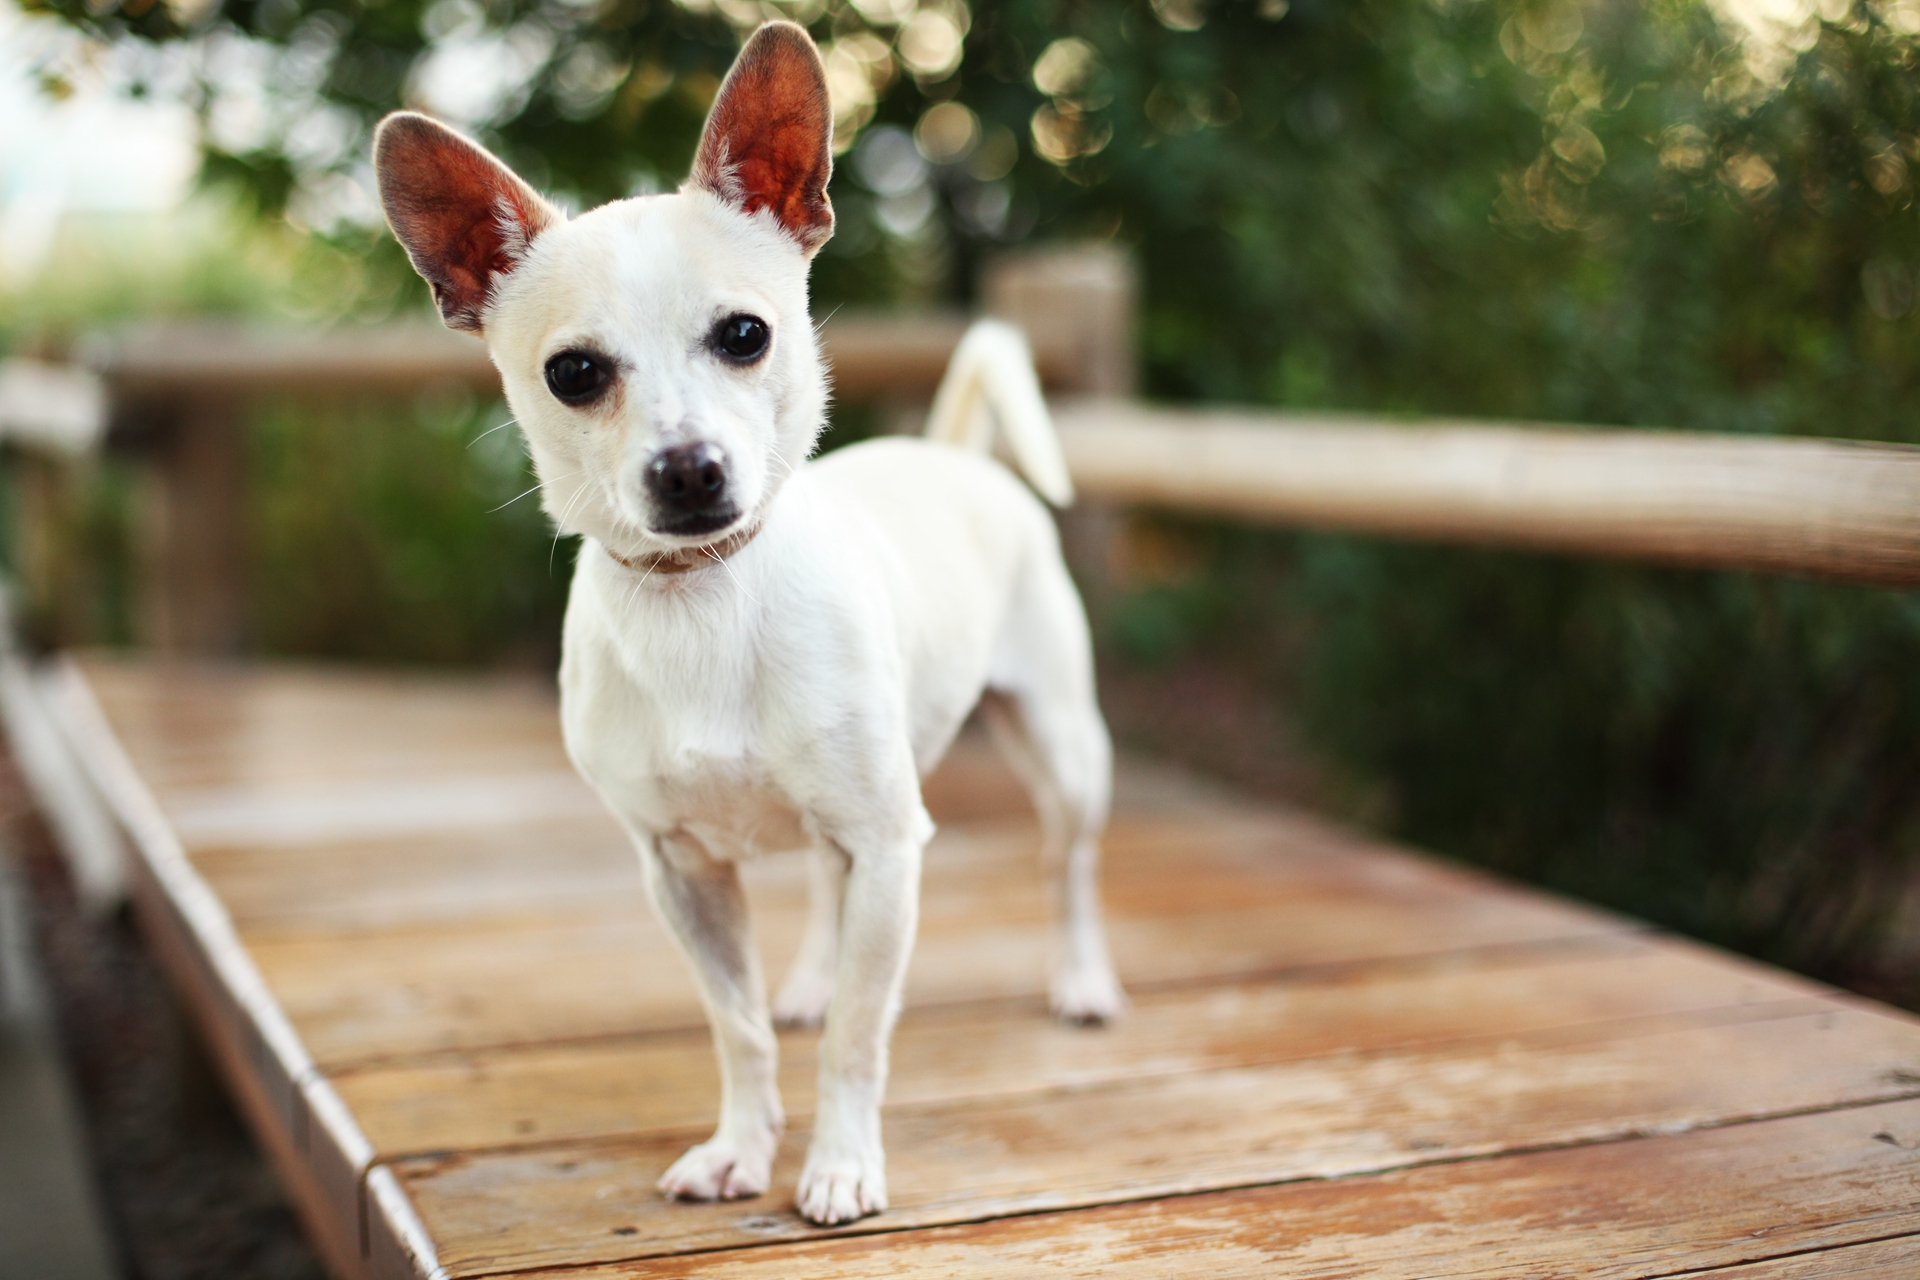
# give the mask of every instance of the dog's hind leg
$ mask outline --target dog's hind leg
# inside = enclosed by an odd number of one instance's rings
[[[702,1200],[743,1198],[764,1193],[770,1183],[771,1165],[784,1123],[777,1082],[777,1044],[769,1016],[760,965],[748,925],[746,904],[735,864],[713,858],[690,841],[669,836],[640,841],[645,879],[656,908],[689,958],[707,1012],[721,1068],[721,1117],[713,1138],[690,1149],[660,1178],[659,1187],[672,1196]]]
[[[1107,947],[1098,883],[1100,844],[1107,811],[1111,750],[1099,714],[1034,697],[994,693],[982,705],[996,743],[1028,785],[1043,826],[1043,862],[1056,870],[1055,907],[1059,927],[1049,986],[1050,1008],[1063,1021],[1100,1025],[1120,1015],[1126,1002]]]
[[[1094,694],[1091,651],[1084,614],[1062,563],[1056,558],[1036,558],[1021,589],[1011,623],[996,655],[990,692],[981,705],[991,733],[1029,788],[1044,831],[1043,859],[1057,871],[1055,908],[1060,927],[1049,984],[1050,1005],[1057,1016],[1069,1022],[1099,1024],[1117,1017],[1126,1003],[1106,942],[1098,880],[1100,847],[1111,799],[1112,750]]]
[[[824,1020],[833,992],[841,906],[846,873],[846,856],[838,850],[824,844],[808,851],[808,913],[801,944],[772,1003],[775,1025],[796,1027],[817,1026]]]

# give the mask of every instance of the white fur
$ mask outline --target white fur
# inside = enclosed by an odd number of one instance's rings
[[[1015,459],[1038,491],[1058,507],[1073,503],[1074,490],[1041,390],[1026,339],[1019,329],[1000,321],[982,320],[972,325],[954,352],[931,407],[926,432],[927,439],[984,450],[990,439],[989,407],[1007,437]]]
[[[807,254],[764,213],[750,216],[701,189],[616,203],[543,230],[493,292],[483,329],[538,468],[544,505],[563,529],[585,535],[566,617],[561,683],[565,739],[572,758],[636,841],[655,903],[690,959],[711,1019],[724,1084],[719,1128],[661,1178],[668,1193],[702,1199],[763,1192],[783,1120],[776,1084],[776,1038],[734,861],[757,852],[813,847],[817,891],[806,942],[775,1006],[784,1021],[826,1020],[814,1132],[796,1200],[814,1223],[840,1223],[887,1206],[880,1122],[889,1038],[915,928],[921,854],[933,830],[918,787],[985,692],[995,734],[1025,760],[1052,846],[1063,857],[1062,940],[1051,989],[1054,1008],[1069,1020],[1105,1020],[1124,1004],[1102,937],[1094,871],[1109,795],[1109,743],[1095,701],[1087,627],[1046,510],[1010,473],[978,452],[920,440],[873,441],[806,462],[824,420],[828,388],[807,310]],[[758,536],[729,558],[684,574],[646,573],[617,562],[719,541],[650,533],[643,469],[661,448],[700,440],[723,449],[745,527],[763,520]],[[1002,408],[1019,455],[1056,494],[1066,481],[1023,346],[1002,327],[970,340],[963,372]],[[620,366],[616,391],[584,410],[548,393],[542,367],[555,352],[590,345]],[[771,323],[772,348],[745,369],[718,359],[703,343],[718,318],[744,310]]]

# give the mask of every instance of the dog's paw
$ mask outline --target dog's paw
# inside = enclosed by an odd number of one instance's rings
[[[834,977],[831,971],[796,964],[787,974],[770,1008],[775,1025],[785,1027],[817,1027],[823,1023],[832,997]]]
[[[1083,1025],[1103,1025],[1117,1019],[1127,1006],[1126,996],[1110,967],[1104,964],[1084,964],[1057,972],[1050,985],[1050,1005],[1055,1016],[1065,1022]]]
[[[729,1200],[753,1197],[764,1193],[770,1184],[774,1142],[740,1143],[731,1138],[717,1135],[714,1139],[691,1148],[663,1174],[657,1187],[671,1198],[695,1200]]]
[[[828,1157],[818,1158],[810,1155],[801,1176],[796,1195],[796,1208],[808,1221],[821,1226],[839,1225],[885,1210],[888,1206],[883,1158],[877,1154],[867,1158]]]

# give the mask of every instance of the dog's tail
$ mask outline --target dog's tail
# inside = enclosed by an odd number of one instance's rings
[[[1055,506],[1064,507],[1074,502],[1074,490],[1025,337],[1018,328],[999,320],[981,319],[968,329],[952,358],[933,401],[926,432],[927,439],[980,450],[990,449],[992,422],[997,421],[1021,472],[1038,492]]]

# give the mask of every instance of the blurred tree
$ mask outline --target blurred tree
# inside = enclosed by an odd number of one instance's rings
[[[967,290],[973,260],[996,243],[1039,235],[1117,235],[1138,246],[1148,276],[1147,353],[1152,386],[1162,394],[1886,437],[1904,431],[1905,362],[1920,256],[1909,165],[1920,162],[1914,69],[1920,6],[1899,0],[1809,0],[1794,20],[1744,34],[1692,0],[993,0],[686,0],[27,0],[105,39],[153,45],[137,86],[187,96],[203,119],[207,178],[241,185],[264,210],[334,233],[377,227],[366,141],[378,115],[405,103],[471,127],[538,184],[581,206],[677,183],[739,34],[771,15],[807,22],[825,52],[838,122],[840,234],[820,267],[822,300]],[[1851,411],[1843,421],[1829,411],[1842,387]]]

